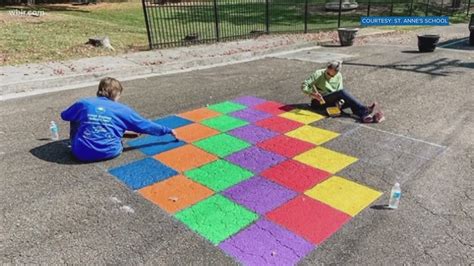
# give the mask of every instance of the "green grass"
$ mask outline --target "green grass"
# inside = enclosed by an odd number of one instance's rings
[[[113,55],[131,51],[147,49],[148,41],[141,2],[105,4],[86,6],[54,5],[42,6],[35,8],[46,12],[46,16],[39,18],[12,17],[7,14],[11,8],[0,7],[0,65],[6,65],[107,55]],[[212,1],[206,4],[192,5],[180,9],[167,7],[153,9],[154,21],[153,41],[157,43],[171,43],[186,44],[183,38],[191,33],[198,33],[201,40],[214,40],[216,36]],[[265,4],[259,3],[235,4],[237,0],[220,0],[219,11],[219,21],[220,37],[224,39],[239,36],[247,36],[251,32],[262,32],[266,30],[265,15]],[[273,0],[269,10],[270,16],[270,32],[304,32],[304,0],[296,0],[290,4],[285,0]],[[337,27],[338,12],[325,12],[323,0],[309,0],[308,32],[333,29]],[[359,26],[360,16],[367,15],[366,6],[368,0],[359,0],[359,10],[343,13],[341,19],[341,27]],[[116,51],[94,48],[84,44],[90,37],[108,35]],[[371,0],[371,16],[390,16],[390,6],[377,0]],[[394,1],[392,15],[405,16],[409,14],[410,1],[406,0]],[[467,22],[469,18],[463,13],[455,13],[450,19],[451,23]],[[424,6],[416,5],[413,15],[425,15]],[[441,10],[435,10],[427,15],[439,15]]]

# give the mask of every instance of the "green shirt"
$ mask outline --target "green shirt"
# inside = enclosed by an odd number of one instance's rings
[[[302,87],[303,92],[309,94],[314,92],[313,85],[317,88],[318,92],[320,92],[323,96],[343,89],[343,85],[342,76],[340,72],[333,77],[328,80],[327,81],[325,73],[326,69],[319,69],[314,72],[310,77],[303,82]]]

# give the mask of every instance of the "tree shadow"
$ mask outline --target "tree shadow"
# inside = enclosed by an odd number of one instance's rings
[[[463,62],[457,59],[439,58],[427,63],[419,64],[394,64],[380,65],[364,63],[346,62],[345,65],[359,66],[368,67],[372,67],[382,69],[391,69],[401,71],[413,72],[418,73],[425,74],[433,76],[448,76],[451,74],[457,74],[461,72],[459,71],[448,70],[450,69],[461,68],[465,68],[474,69],[474,62]]]
[[[83,162],[79,161],[72,156],[71,150],[69,146],[69,140],[62,140],[50,142],[30,150],[30,153],[34,156],[44,161],[60,164],[71,165],[84,164]],[[37,139],[43,141],[47,141],[50,139]]]

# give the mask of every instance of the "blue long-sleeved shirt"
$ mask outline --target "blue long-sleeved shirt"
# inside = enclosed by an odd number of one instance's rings
[[[105,97],[93,97],[79,100],[61,113],[61,119],[71,122],[71,145],[74,156],[81,161],[97,161],[112,158],[118,156],[123,150],[121,139],[127,129],[139,133],[154,135],[158,136],[171,133],[171,129],[160,125],[142,117],[131,108],[123,104],[111,100]]]

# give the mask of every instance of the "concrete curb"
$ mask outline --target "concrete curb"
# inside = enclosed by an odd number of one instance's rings
[[[72,71],[65,76],[59,75],[52,77],[48,76],[35,78],[28,80],[22,80],[19,75],[19,82],[7,83],[0,84],[0,101],[32,95],[35,95],[49,92],[65,90],[96,85],[101,78],[107,76],[117,77],[122,81],[154,76],[191,71],[193,70],[238,63],[260,59],[272,56],[275,54],[310,48],[316,48],[318,44],[325,43],[333,40],[322,40],[317,42],[305,42],[262,50],[244,52],[231,55],[226,55],[188,60],[156,65],[145,65],[141,64],[135,60],[129,59],[125,56],[111,57],[99,57],[91,59],[79,59],[78,61],[82,60],[88,64],[91,60],[102,61],[100,60],[109,61],[107,65],[120,65],[114,69],[106,68],[102,70],[77,74]],[[46,68],[50,73],[54,65],[60,65],[64,67],[68,64],[60,63],[49,64],[39,64],[33,65],[32,70],[39,67]],[[358,37],[370,36],[388,33],[394,30],[388,30],[358,35]],[[15,72],[14,67],[10,67]]]

